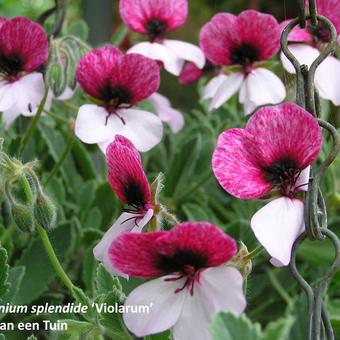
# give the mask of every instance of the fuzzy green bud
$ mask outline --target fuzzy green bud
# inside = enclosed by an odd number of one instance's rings
[[[34,207],[34,216],[37,223],[46,230],[49,230],[54,228],[56,221],[56,209],[54,205],[50,199],[45,195],[41,193],[42,194],[38,194]]]
[[[14,204],[11,206],[11,210],[12,218],[18,227],[18,228],[24,232],[32,232],[34,229],[34,223],[31,209],[24,206],[25,205],[18,204]]]

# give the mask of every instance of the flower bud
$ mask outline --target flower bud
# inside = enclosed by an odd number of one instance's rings
[[[251,273],[252,269],[252,261],[248,258],[249,252],[246,246],[246,245],[241,242],[241,246],[238,253],[233,257],[230,263],[238,269],[244,278],[245,278]]]
[[[34,223],[31,209],[24,206],[25,205],[17,204],[12,204],[11,209],[12,218],[18,227],[18,228],[24,232],[32,232],[34,229]]]
[[[56,220],[56,210],[54,205],[50,199],[45,195],[41,193],[37,195],[37,198],[34,207],[34,216],[37,223],[46,230],[48,230],[54,228]]]

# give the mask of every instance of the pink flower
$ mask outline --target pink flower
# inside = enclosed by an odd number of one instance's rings
[[[141,232],[143,228],[152,218],[154,214],[153,207],[151,200],[151,189],[143,169],[141,158],[137,150],[129,140],[122,136],[117,135],[112,143],[108,147],[106,153],[106,157],[108,168],[108,177],[110,185],[120,200],[131,208],[124,211],[113,225],[105,234],[101,240],[94,249],[94,256],[101,262],[107,270],[113,274],[121,274],[114,268],[113,268],[108,256],[108,249],[114,239],[122,233],[132,231]]]
[[[79,84],[88,95],[96,99],[99,105],[87,104],[80,107],[75,125],[75,132],[79,139],[86,143],[97,143],[104,152],[117,133],[126,137],[136,146],[139,151],[147,151],[160,142],[163,131],[161,120],[153,114],[146,111],[131,108],[132,106],[149,97],[158,89],[160,81],[159,67],[155,61],[140,55],[134,54],[125,55],[113,46],[107,46],[90,51],[80,60],[76,74]]]
[[[124,302],[126,306],[135,306],[144,305],[151,306],[149,313],[138,314],[126,312],[123,316],[124,321],[129,330],[139,337],[164,331],[171,327],[173,331],[173,339],[210,339],[207,327],[211,316],[215,313],[222,310],[228,310],[238,314],[242,313],[246,305],[242,287],[243,282],[242,275],[235,268],[225,265],[237,251],[235,240],[226,235],[215,226],[207,222],[188,222],[179,224],[171,230],[140,234],[132,233],[123,234],[112,243],[109,250],[109,256],[113,265],[125,274],[137,277],[152,279],[133,290]]]
[[[305,64],[309,67],[320,54],[319,50],[323,48],[324,44],[329,42],[330,36],[330,32],[320,21],[315,29],[307,22],[307,29],[294,28],[289,35],[288,39],[292,44],[289,45],[289,49],[297,59],[301,65]],[[340,105],[340,61],[336,58],[332,56],[328,56],[318,67],[315,74],[315,85],[321,97],[328,100],[331,100],[334,105]],[[318,12],[329,19],[333,23],[339,35],[340,29],[340,2],[336,0],[318,0],[317,3]],[[290,73],[295,73],[295,69],[291,63],[281,51],[281,60],[284,68]],[[288,24],[289,20],[282,23],[282,29]]]
[[[184,64],[185,60],[192,62],[199,68],[203,68],[205,62],[205,58],[202,52],[197,46],[182,41],[163,39],[166,32],[174,30],[183,25],[187,17],[188,9],[187,0],[145,0],[141,1],[129,0],[120,0],[120,13],[123,20],[128,27],[132,30],[139,33],[148,35],[149,42],[138,43],[129,50],[128,53],[138,53],[162,62],[166,70],[175,75],[179,75]]]
[[[176,134],[184,127],[184,119],[182,113],[171,106],[169,99],[159,93],[155,93],[149,97],[148,101],[154,106],[156,113],[162,121],[168,124],[172,132]]]
[[[270,103],[274,104],[282,101],[285,97],[285,89],[280,79],[272,72],[262,67],[257,66],[257,62],[266,60],[274,56],[279,51],[280,29],[279,25],[274,17],[270,15],[251,10],[243,11],[238,17],[228,13],[219,13],[214,16],[211,21],[204,25],[200,33],[200,45],[205,55],[212,63],[226,67],[235,65],[239,66],[239,71],[233,71],[228,75],[221,74],[212,79],[207,85],[202,98],[203,99],[213,98],[210,104],[210,109],[215,109],[219,107],[238,91],[240,91],[239,97],[239,101],[244,104],[245,113],[248,114],[254,110],[257,106]]]
[[[48,42],[46,34],[41,26],[24,17],[18,17],[11,19],[1,18],[0,23],[0,111],[3,112],[3,120],[7,128],[21,114],[25,116],[33,116],[36,112],[37,108],[43,97],[45,88],[42,73],[38,71],[46,63],[48,56]]]
[[[303,203],[299,196],[299,191],[308,191],[308,185],[310,164],[316,160],[321,148],[322,138],[321,131],[316,120],[306,111],[295,104],[287,103],[272,107],[266,107],[259,110],[251,117],[244,129],[231,129],[224,132],[220,135],[212,160],[212,167],[218,181],[227,192],[236,197],[243,199],[252,199],[265,198],[273,188],[278,196],[255,214],[251,221],[251,227],[260,243],[264,246],[273,258],[272,263],[276,265],[286,265],[290,262],[291,247],[298,235],[304,230]]]
[[[182,70],[180,75],[179,78],[179,82],[182,84],[189,84],[194,82],[201,78],[204,74],[204,73],[203,69],[198,68],[195,64],[191,63],[187,63]]]

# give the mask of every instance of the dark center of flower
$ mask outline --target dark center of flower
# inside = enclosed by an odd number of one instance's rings
[[[119,86],[117,86],[113,87],[108,84],[103,87],[100,92],[100,98],[106,103],[108,108],[112,109],[116,109],[123,105],[123,104],[130,105],[132,99],[132,95],[130,91],[123,87]]]
[[[235,64],[241,65],[244,66],[248,66],[255,62],[256,61],[258,61],[260,57],[260,53],[257,47],[247,43],[243,43],[240,45],[238,45],[233,48],[231,52],[231,61]]]
[[[132,178],[130,178],[125,184],[123,187],[124,192],[123,192],[125,199],[126,197],[127,204],[135,208],[139,209],[144,208],[145,203],[145,197],[143,188]]]
[[[166,32],[167,28],[167,27],[166,23],[158,19],[150,19],[146,24],[146,30],[149,37],[151,41],[153,41],[157,39],[157,38],[161,36]]]
[[[5,55],[0,55],[0,74],[4,76],[5,77],[11,77],[15,76],[23,70],[24,63],[23,62],[21,58],[16,55],[12,54],[14,55],[3,56]]]
[[[310,24],[307,28],[310,33],[320,41],[326,43],[330,41],[331,39],[331,34],[330,30],[326,27],[324,23],[319,21],[316,27],[312,27]]]
[[[296,183],[299,176],[302,170],[299,170],[295,161],[290,159],[283,159],[272,164],[270,167],[264,168],[266,181],[272,184],[273,186],[278,188],[283,196],[294,197],[296,189]]]
[[[202,254],[198,253],[188,250],[178,250],[171,256],[166,256],[160,255],[157,265],[159,269],[163,271],[165,274],[178,273],[178,275],[171,278],[167,278],[166,281],[176,281],[185,278],[185,282],[183,286],[175,290],[175,294],[181,291],[186,287],[190,290],[190,294],[193,295],[194,283],[199,280],[200,270],[207,266],[207,258]]]

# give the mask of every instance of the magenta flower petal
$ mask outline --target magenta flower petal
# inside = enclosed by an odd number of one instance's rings
[[[152,30],[164,31],[162,32],[174,30],[182,25],[186,20],[188,12],[188,7],[187,0],[120,0],[119,7],[120,14],[125,24],[132,30],[141,33],[153,33]]]
[[[102,89],[105,87],[110,80],[114,70],[119,62],[123,54],[121,51],[113,46],[108,45],[103,47],[95,49],[85,54],[80,61],[78,65],[76,74],[77,80],[80,85],[85,92],[91,96],[95,98],[100,98]]]
[[[194,63],[186,63],[182,70],[178,80],[179,80],[179,83],[184,84],[190,84],[196,81],[202,77],[204,73],[204,71],[203,70],[198,68]]]
[[[237,249],[235,241],[215,226],[207,222],[189,222],[179,224],[172,230],[165,232],[157,232],[142,234],[127,233],[120,236],[112,243],[109,252],[109,256],[114,267],[126,274],[138,277],[155,277],[184,271],[191,266],[196,270],[218,266],[228,261],[235,254]]]
[[[227,65],[232,64],[230,53],[231,50],[236,43],[240,42],[239,37],[236,36],[236,25],[237,17],[231,14],[227,13],[218,13],[207,23],[203,26],[200,32],[200,46],[206,56],[209,60],[215,64],[220,65]]]
[[[0,27],[0,51],[1,57],[5,62],[9,60],[12,68],[14,63],[18,72],[23,71],[30,72],[35,70],[46,63],[48,56],[48,40],[46,34],[40,25],[24,17],[17,17],[9,20],[1,20]]]
[[[250,64],[254,62],[268,59],[278,52],[280,45],[280,26],[274,17],[270,15],[251,10],[246,10],[236,17],[228,13],[220,13],[214,16],[210,22],[203,26],[200,33],[200,46],[209,60],[218,65],[246,64]]]
[[[221,186],[230,194],[239,198],[248,199],[258,198],[263,196],[270,191],[272,185],[266,181],[262,170],[248,152],[244,144],[246,131],[242,129],[231,129],[224,132],[218,137],[217,146],[213,154],[212,161],[212,168],[217,179]]]
[[[153,60],[138,54],[127,54],[121,58],[119,65],[113,71],[110,82],[111,88],[118,88],[127,89],[131,96],[130,103],[133,104],[140,102],[156,92],[160,84],[160,73],[158,64]]]
[[[143,169],[142,167],[141,158],[137,150],[129,140],[122,136],[117,135],[112,143],[108,147],[106,153],[108,168],[108,174],[109,182],[119,199],[123,202],[134,207],[138,210],[145,210],[149,208],[151,204],[151,190]]]
[[[307,29],[308,28],[300,28],[299,26],[295,26],[290,32],[288,35],[288,41],[293,42],[311,42],[313,38],[311,34]],[[281,21],[280,25],[281,33],[291,21],[292,20],[286,20],[282,22]]]
[[[245,144],[249,152],[257,161],[262,166],[266,167],[282,160],[290,160],[296,163],[296,167],[301,170],[305,169],[309,165],[316,160],[321,148],[322,140],[321,130],[317,122],[313,116],[297,105],[292,103],[286,103],[271,107],[265,107],[258,110],[249,120],[245,128],[247,132],[247,137],[245,140]]]
[[[337,0],[317,0],[317,6],[318,12],[319,14],[324,16],[330,20],[333,23],[339,35],[340,33],[340,2]]]

